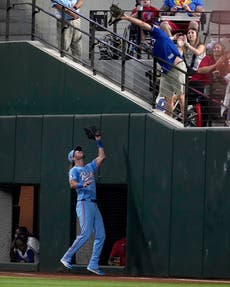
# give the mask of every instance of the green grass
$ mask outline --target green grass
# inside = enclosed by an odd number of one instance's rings
[[[60,286],[67,287],[123,287],[174,287],[178,286],[185,287],[198,287],[200,284],[200,287],[218,287],[224,283],[191,283],[179,282],[167,283],[161,282],[163,283],[155,282],[140,282],[114,281],[114,282],[110,280],[105,277],[99,280],[90,280],[77,278],[75,279],[65,279],[61,278],[57,279],[43,278],[34,277],[28,278],[5,276],[0,276],[0,287],[37,287],[35,286],[42,287],[62,287]]]

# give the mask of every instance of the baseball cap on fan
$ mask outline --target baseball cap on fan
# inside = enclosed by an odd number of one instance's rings
[[[82,147],[80,146],[76,146],[75,148],[71,150],[68,154],[68,160],[71,164],[73,161],[73,159],[75,151],[82,151]]]

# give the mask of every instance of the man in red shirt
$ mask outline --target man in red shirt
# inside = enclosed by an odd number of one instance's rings
[[[141,20],[151,25],[153,25],[156,20],[157,22],[159,15],[159,10],[153,6],[151,4],[151,0],[141,0],[141,4],[136,7],[132,10],[131,16],[133,17],[137,17],[138,13],[138,11],[142,11],[141,14]]]
[[[155,22],[158,22],[159,14],[159,10],[150,4],[152,4],[151,1],[152,0],[141,0],[140,3],[140,5],[138,5],[132,10],[131,15],[133,17],[139,18],[138,17],[138,13],[140,10],[141,16],[141,20],[153,26]],[[146,31],[141,30],[141,35],[140,39],[142,43],[145,43],[146,37]],[[133,27],[132,28],[135,30]],[[136,32],[137,34],[137,31]]]
[[[109,257],[108,264],[114,266],[125,266],[126,264],[126,238],[122,238],[114,243],[112,250]]]

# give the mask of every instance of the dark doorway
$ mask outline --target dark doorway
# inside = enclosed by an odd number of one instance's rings
[[[97,196],[98,206],[101,212],[103,219],[105,227],[106,234],[106,238],[100,259],[99,265],[108,265],[108,259],[114,243],[118,240],[126,236],[127,212],[127,196],[128,192],[127,189],[127,185],[115,184],[97,184]],[[70,245],[72,244],[76,237],[79,232],[78,230],[76,234],[76,205],[77,195],[74,190],[71,194],[71,240]],[[79,264],[88,264],[88,261],[91,256],[92,248],[90,246],[90,251],[83,255],[85,262]],[[72,263],[75,264],[75,258],[73,258]],[[80,256],[77,252],[78,262]],[[89,258],[86,260],[87,256]]]
[[[99,208],[102,214],[104,222],[106,233],[106,238],[100,260],[100,265],[107,265],[110,252],[114,243],[118,240],[126,236],[127,212],[127,185],[109,184],[102,185],[97,185],[97,195]]]

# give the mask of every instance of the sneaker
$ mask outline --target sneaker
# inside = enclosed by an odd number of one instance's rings
[[[66,268],[70,269],[74,268],[72,266],[72,264],[71,264],[65,260],[63,259],[60,260],[60,261]]]
[[[94,268],[87,267],[87,270],[101,276],[105,275],[105,274],[102,270],[98,269],[92,269]]]

